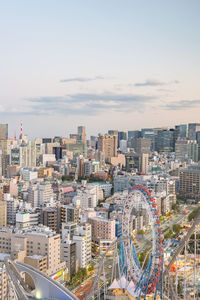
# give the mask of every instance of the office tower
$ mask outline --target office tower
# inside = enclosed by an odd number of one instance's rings
[[[182,162],[186,161],[189,159],[193,160],[195,162],[199,161],[198,160],[198,145],[196,140],[190,140],[182,139],[178,139],[175,144],[175,151],[176,159],[177,159]]]
[[[187,169],[182,169],[180,170],[179,181],[180,179],[179,193],[184,196],[194,198],[199,198],[200,196],[200,168],[189,168]]]
[[[117,143],[118,145],[118,149],[120,146],[120,141],[123,140],[127,140],[127,132],[123,131],[119,131],[121,132],[118,132],[118,139]]]
[[[81,140],[83,144],[86,144],[86,127],[84,126],[78,126],[78,136],[79,134],[81,136]]]
[[[6,201],[0,201],[0,227],[8,226],[7,225],[7,205]]]
[[[200,132],[200,123],[191,123],[189,124],[188,125],[188,136],[189,140],[196,140],[196,134],[199,130]]]
[[[132,138],[140,138],[141,136],[141,131],[137,130],[133,131],[128,131],[128,141],[131,141]]]
[[[79,178],[84,177],[84,159],[82,155],[81,156],[80,155],[78,159],[77,157],[77,164],[78,172],[78,176]]]
[[[108,130],[108,135],[114,135],[118,136],[118,130]]]
[[[77,144],[81,144],[86,145],[86,130],[85,126],[78,126],[78,129],[76,134],[70,134],[70,139],[75,139],[75,140]]]
[[[62,151],[62,147],[58,146],[60,147],[53,147],[53,154],[55,154],[56,161],[57,161],[63,158]]]
[[[0,149],[2,152],[2,175],[5,176],[6,176],[7,170],[7,168],[10,162],[10,146],[13,141],[14,140],[8,139],[0,139]]]
[[[150,139],[142,138],[136,138],[131,140],[131,148],[132,146],[137,154],[148,153],[148,155],[151,151],[151,141]]]
[[[179,125],[176,125],[175,128],[175,140],[177,140],[179,138],[184,139],[182,138],[187,138],[188,134],[187,129],[187,124],[183,124]]]
[[[139,173],[143,175],[144,175],[148,174],[148,170],[149,154],[147,153],[142,153],[140,157],[139,164]]]
[[[175,147],[174,129],[158,129],[157,131],[155,147],[157,152],[162,152],[166,153],[173,152]]]
[[[0,139],[7,140],[8,138],[8,124],[0,124]]]
[[[104,135],[100,135],[98,139],[98,150],[102,151],[105,155],[105,160],[106,162],[110,162],[111,157],[116,157],[117,155],[117,136],[113,135],[114,136]]]
[[[196,136],[198,147],[198,161],[200,161],[200,132],[199,130],[196,134]]]
[[[122,153],[126,153],[127,151],[127,140],[120,140],[120,149]]]
[[[117,146],[118,144],[118,130],[108,130],[108,135],[113,136],[115,135],[117,138]]]
[[[151,128],[144,128],[142,129],[141,130],[141,137],[146,139],[150,139],[151,141],[151,151],[155,150],[155,137],[154,130]]]

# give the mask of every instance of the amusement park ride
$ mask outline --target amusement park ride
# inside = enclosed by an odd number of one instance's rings
[[[162,243],[163,239],[162,230],[160,224],[160,219],[157,207],[156,201],[145,187],[139,185],[132,188],[128,194],[124,204],[122,227],[122,235],[107,250],[100,264],[97,276],[92,289],[87,299],[163,299],[163,245]],[[145,260],[146,262],[145,267],[140,265],[131,231],[131,225],[133,221],[133,210],[138,211],[142,209],[146,209],[151,227],[152,231],[152,246],[146,256]],[[104,259],[107,253],[113,251],[113,262],[112,275],[109,281],[106,282],[105,275],[105,264]],[[99,284],[99,279],[103,273],[103,285]]]

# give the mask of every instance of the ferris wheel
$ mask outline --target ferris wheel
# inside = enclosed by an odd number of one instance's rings
[[[130,242],[124,241],[120,243],[120,268],[121,272],[129,281],[133,281],[135,286],[135,293],[139,293],[139,296],[151,293],[160,294],[160,299],[162,296],[162,280],[163,258],[163,250],[162,239],[163,241],[162,230],[160,224],[160,219],[156,199],[152,197],[150,192],[145,187],[140,185],[136,185],[130,190],[124,203],[124,206],[122,222],[122,237],[131,237],[132,225],[133,210],[140,211],[144,208],[146,210],[151,228],[152,234],[152,241],[151,254],[146,265],[144,269],[140,266],[137,254],[136,253],[134,244],[133,239],[130,239]]]
[[[143,299],[145,300],[147,295],[153,296],[154,300],[163,299],[163,295],[162,290],[163,284],[162,280],[163,276],[163,247],[162,242],[163,238],[162,231],[160,224],[160,219],[156,199],[152,197],[151,193],[143,186],[137,185],[132,187],[132,188],[124,199],[122,223],[122,232],[121,236],[114,240],[103,255],[99,263],[98,271],[92,287],[87,299],[105,299],[108,294],[106,294],[117,290],[120,296],[123,295],[130,295],[130,299]],[[132,235],[132,226],[135,213],[145,209],[151,229],[152,235],[152,244],[145,257],[143,265],[140,264],[135,248],[134,239]],[[113,258],[112,275],[107,274],[106,268],[107,262],[107,254],[113,252]]]

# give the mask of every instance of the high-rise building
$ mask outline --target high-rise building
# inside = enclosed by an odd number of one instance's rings
[[[157,134],[155,140],[155,150],[159,152],[164,152],[166,153],[173,152],[175,147],[175,142],[174,129],[160,129],[162,130],[157,130]]]
[[[120,141],[123,140],[127,140],[128,136],[127,138],[127,132],[125,131],[119,131],[118,134],[118,139],[117,144],[118,142],[118,149],[120,146]]]
[[[133,131],[128,131],[128,141],[131,141],[131,139],[136,138],[134,139],[139,138],[141,137],[141,131],[137,130]]]
[[[76,134],[70,134],[70,139],[75,139],[77,144],[82,144],[86,145],[86,130],[85,126],[78,126],[78,129]]]
[[[66,262],[66,265],[68,269],[68,279],[70,279],[75,275],[76,271],[76,244],[74,241],[66,239],[65,239],[61,241],[61,260]]]
[[[151,150],[155,150],[155,137],[154,130],[151,128],[144,128],[142,129],[141,130],[141,137],[146,139],[150,139],[151,141]]]
[[[118,136],[118,130],[108,130],[108,135],[114,135]]]
[[[179,139],[180,138],[182,139],[187,138],[188,134],[187,129],[187,124],[182,124],[180,125],[176,125],[175,128],[175,140]]]
[[[113,135],[114,136],[106,135],[100,135],[98,139],[98,149],[104,153],[105,155],[105,160],[106,162],[110,162],[111,157],[116,157],[117,155],[117,136]]]
[[[58,221],[57,214],[57,208],[55,207],[45,207],[40,209],[40,223],[48,227],[52,230],[56,232],[58,228],[57,219]]]
[[[189,140],[196,140],[196,134],[199,130],[200,132],[200,123],[191,123],[189,124],[188,125],[188,136]]]
[[[0,227],[8,226],[7,225],[7,205],[6,201],[0,201]]]
[[[186,161],[189,159],[193,160],[195,162],[199,161],[198,160],[198,145],[196,140],[190,140],[182,139],[178,139],[175,144],[175,151],[176,159],[177,159],[182,162]]]
[[[110,220],[99,217],[95,217],[93,218],[89,218],[88,221],[91,225],[92,231],[92,239],[93,241],[99,238],[102,239],[113,240],[115,237],[115,220]]]
[[[8,124],[0,124],[0,139],[2,139],[7,140],[8,138]]]
[[[181,169],[180,172],[179,178],[180,180],[179,193],[184,196],[193,198],[199,198],[200,196],[200,168],[189,168],[187,169]]]
[[[31,203],[32,207],[36,208],[37,207],[38,207],[46,202],[48,202],[52,200],[54,196],[52,186],[51,188],[51,184],[47,183],[43,183],[39,184],[33,184],[29,186],[28,191],[28,202]]]
[[[145,153],[150,154],[151,150],[151,141],[150,139],[142,138],[135,138],[137,139],[132,139],[131,141],[131,145],[134,149],[137,154],[140,154]]]
[[[84,126],[78,126],[78,133],[81,137],[82,143],[85,144],[86,144],[86,127]]]

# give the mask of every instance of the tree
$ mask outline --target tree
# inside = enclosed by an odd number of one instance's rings
[[[165,234],[164,238],[166,239],[170,239],[173,238],[173,231],[171,229]]]
[[[196,216],[200,209],[200,207],[199,207],[195,209],[188,215],[188,220],[189,222],[193,220]]]
[[[91,264],[88,268],[89,273],[90,272],[94,270],[94,266],[92,265]]]
[[[71,175],[63,175],[62,177],[62,181],[70,181],[74,180],[74,177]]]
[[[181,229],[181,228],[180,224],[174,224],[172,228],[174,233],[179,234]]]

